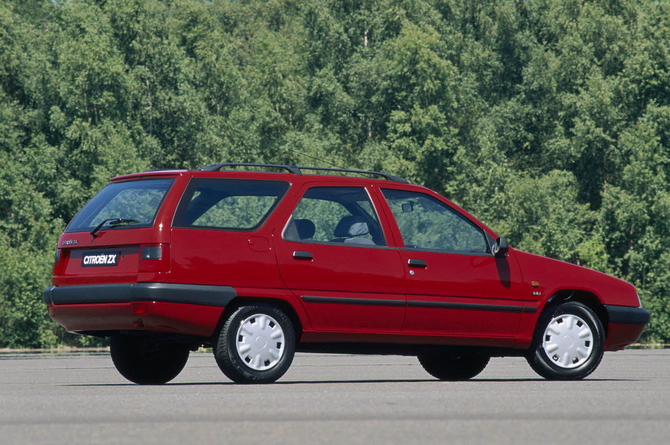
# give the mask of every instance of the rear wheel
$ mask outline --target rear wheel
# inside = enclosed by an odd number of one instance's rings
[[[590,308],[578,302],[569,302],[555,306],[544,313],[539,319],[533,343],[527,356],[528,364],[541,376],[548,379],[560,379],[564,380],[581,379],[589,375],[598,367],[604,352],[605,338],[603,326],[598,318]]]
[[[178,343],[162,342],[154,338],[118,334],[111,337],[110,346],[111,357],[116,368],[122,376],[132,382],[139,384],[163,384],[173,379],[182,371],[189,357],[189,345]]]
[[[292,362],[295,351],[296,337],[293,325],[289,317],[281,310],[273,306],[262,304],[254,304],[241,307],[235,310],[225,322],[215,345],[214,352],[217,363],[224,374],[233,381],[239,383],[270,383],[275,381],[285,374]]]
[[[441,380],[452,381],[466,380],[474,377],[479,374],[484,370],[490,359],[490,357],[483,355],[451,355],[426,354],[418,356],[419,361],[425,370],[433,376]]]

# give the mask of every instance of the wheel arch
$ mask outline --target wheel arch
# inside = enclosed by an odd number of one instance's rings
[[[303,325],[298,314],[290,302],[279,298],[253,297],[243,296],[245,297],[237,297],[230,301],[228,305],[225,308],[219,320],[214,336],[216,338],[228,317],[240,307],[251,304],[256,304],[258,303],[270,305],[276,307],[284,312],[288,316],[292,323],[294,328],[296,339],[299,343],[303,329]]]
[[[553,294],[547,301],[542,311],[542,314],[552,307],[565,302],[578,302],[586,306],[593,311],[600,321],[607,337],[609,321],[609,319],[607,311],[603,303],[597,295],[589,291],[578,289],[563,289]]]
[[[593,373],[600,363],[607,344],[607,314],[606,309],[597,295],[592,292],[576,289],[558,291],[548,299],[539,316],[536,323],[532,342],[526,356],[527,361],[534,371],[544,378],[555,380],[574,380],[584,378]],[[570,332],[573,328],[573,324],[566,324],[564,329],[553,330],[547,335],[550,324],[555,322],[560,323],[565,314],[577,316],[589,325],[585,337]],[[574,346],[576,338],[584,338],[582,346],[587,349],[579,351],[580,346]],[[555,353],[562,339],[560,335],[566,335],[567,343],[563,343],[559,352]],[[545,341],[553,342],[551,350],[545,350],[544,345]],[[553,334],[558,334],[561,339],[559,343],[553,340]],[[558,358],[563,358],[572,364],[559,362]],[[568,309],[560,309],[568,305],[572,306]]]

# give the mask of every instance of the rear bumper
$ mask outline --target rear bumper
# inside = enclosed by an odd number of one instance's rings
[[[609,351],[620,350],[629,345],[634,343],[638,340],[650,318],[650,313],[644,309],[635,307],[631,307],[607,305],[605,307],[607,311],[609,320],[606,345],[605,349]]]
[[[225,307],[237,294],[233,287],[166,283],[122,283],[116,284],[80,285],[72,286],[53,286],[44,290],[44,300],[47,305],[78,304],[125,303],[144,301],[153,301]]]
[[[52,287],[45,290],[44,299],[49,309],[50,316],[70,332],[94,333],[99,332],[104,335],[116,331],[141,331],[162,332],[205,337],[210,337],[214,334],[225,306],[237,295],[234,289],[224,286],[205,286],[164,283],[130,283],[124,284],[89,285],[58,287]]]

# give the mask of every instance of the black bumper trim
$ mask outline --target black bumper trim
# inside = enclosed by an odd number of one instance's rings
[[[154,301],[224,307],[237,296],[236,290],[229,286],[196,285],[167,283],[125,283],[123,284],[109,284],[50,287],[44,291],[44,300],[47,305],[121,303],[144,301]]]
[[[349,305],[383,306],[396,307],[404,307],[406,303],[404,300],[369,299],[361,298],[350,298],[328,297],[306,296],[302,296],[303,300],[308,303],[344,304]]]
[[[610,323],[631,324],[639,324],[646,325],[650,320],[650,313],[646,310],[642,308],[636,307],[605,305]]]
[[[351,298],[328,297],[308,296],[302,296],[303,301],[307,303],[322,303],[352,305],[382,306],[393,307],[400,307],[404,306],[416,308],[426,308],[485,311],[519,313],[523,312],[528,313],[533,313],[537,311],[537,308],[517,306],[493,305],[486,304],[422,301],[410,300],[412,301],[379,299]]]
[[[521,306],[513,306],[499,305],[475,303],[458,303],[444,302],[422,301],[407,301],[407,307],[430,308],[465,310],[501,312],[520,313],[525,309]]]

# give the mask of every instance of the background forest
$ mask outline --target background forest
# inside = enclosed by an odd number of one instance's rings
[[[433,0],[7,0],[0,5],[0,347],[51,347],[61,344],[86,346],[91,339],[68,335],[49,320],[41,295],[48,284],[57,236],[79,208],[114,175],[154,168],[194,168],[220,161],[268,162],[381,170],[436,189],[477,216],[517,248],[594,268],[635,283],[652,318],[642,340],[667,343],[670,339],[670,119],[670,3],[666,0]]]

